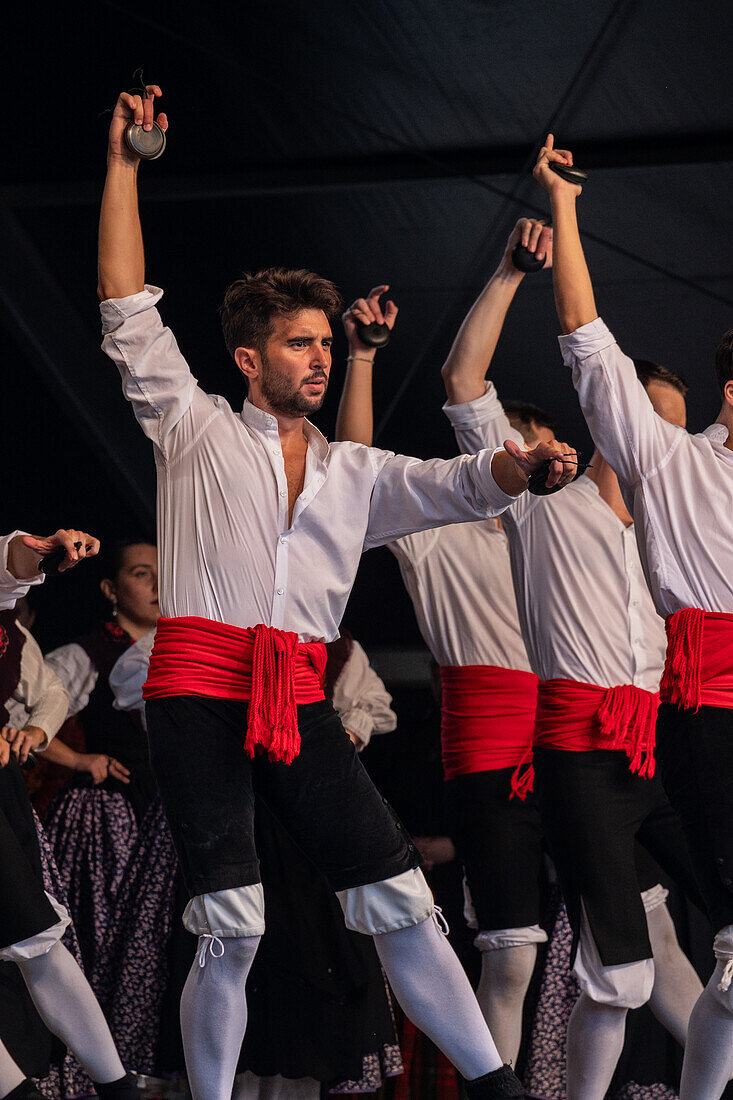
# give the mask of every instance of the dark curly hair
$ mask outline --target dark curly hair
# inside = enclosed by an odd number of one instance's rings
[[[219,311],[225,344],[232,357],[238,347],[255,348],[262,351],[272,331],[272,318],[277,315],[292,315],[304,309],[321,309],[330,320],[342,309],[342,299],[334,283],[310,271],[269,268],[253,274],[245,273],[228,287]]]

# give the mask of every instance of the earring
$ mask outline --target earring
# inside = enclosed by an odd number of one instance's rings
[[[112,604],[112,617],[116,619],[117,617],[117,601],[113,599]]]

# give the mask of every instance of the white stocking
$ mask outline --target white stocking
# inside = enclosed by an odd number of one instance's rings
[[[724,993],[717,989],[723,975],[725,963],[721,960],[693,1010],[690,1020],[680,1090],[680,1100],[718,1100],[733,1074],[733,988]]]
[[[373,937],[379,957],[399,1004],[413,1023],[434,1042],[465,1078],[474,1079],[501,1067],[502,1062],[466,974],[453,950],[431,916],[421,923]]]
[[[218,939],[203,935],[199,939],[199,949],[185,984],[181,1000],[181,1025],[187,1072],[193,1100],[230,1100],[247,1019],[245,983],[260,940],[260,936]]]
[[[26,1079],[24,1075],[2,1042],[0,1040],[0,1098],[4,1097],[19,1085]]]
[[[567,1038],[567,1100],[604,1100],[623,1047],[627,1008],[597,1002],[591,999],[586,992],[581,992],[569,1020]]]
[[[104,1015],[88,982],[75,960],[61,942],[57,941],[48,952],[17,962],[36,1008],[48,1029],[65,1043],[81,1063],[93,1081],[104,1084],[120,1080],[125,1073]]]
[[[484,1017],[503,1061],[515,1065],[521,1043],[523,1006],[536,961],[537,946],[534,942],[516,946],[482,951],[482,962],[481,975],[476,995]]]
[[[661,904],[646,915],[654,960],[655,976],[649,1003],[652,1012],[672,1036],[684,1047],[691,1013],[703,990],[702,984],[690,961],[679,946],[674,925],[666,904]]]

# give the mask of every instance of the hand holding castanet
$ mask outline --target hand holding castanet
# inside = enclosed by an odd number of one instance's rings
[[[168,125],[167,115],[161,111],[155,119],[155,100],[163,94],[160,86],[151,84],[142,88],[120,93],[114,109],[109,134],[108,155],[136,167],[141,159],[152,160],[160,156],[165,148]]]

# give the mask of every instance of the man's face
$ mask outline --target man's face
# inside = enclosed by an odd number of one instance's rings
[[[541,443],[554,441],[555,437],[554,432],[549,428],[538,425],[536,421],[523,421],[511,414],[508,418],[512,427],[522,434],[526,448],[530,449],[535,447]]]
[[[652,380],[646,388],[647,394],[657,414],[670,423],[677,426],[686,427],[686,404],[685,397],[674,387],[662,382]]]
[[[289,316],[276,316],[273,321],[273,331],[260,355],[261,362],[260,387],[262,396],[273,411],[291,417],[311,415],[320,409],[325,398],[331,367],[331,347],[333,339],[329,322],[322,310],[304,309],[297,314]]]

